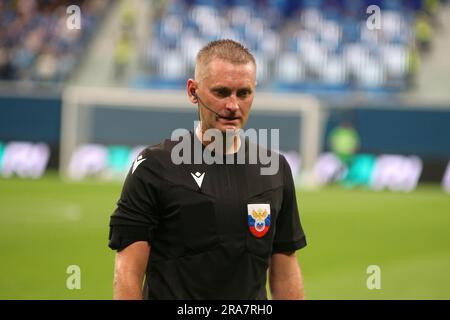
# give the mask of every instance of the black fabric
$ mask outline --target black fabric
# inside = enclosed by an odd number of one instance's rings
[[[301,227],[298,208],[296,198],[295,186],[293,180],[291,170],[287,162],[283,156],[283,162],[279,169],[283,170],[283,202],[281,210],[282,216],[278,218],[276,227],[278,231],[275,236],[273,246],[273,252],[291,252],[300,249],[306,245],[306,239],[303,231]]]
[[[151,249],[146,278],[147,282],[145,296],[151,299],[266,299],[266,275],[272,253],[291,252],[306,246],[306,240],[300,222],[293,180],[289,165],[283,156],[279,155],[279,171],[273,176],[259,174],[262,164],[238,164],[173,164],[170,155],[176,142],[167,140],[160,144],[146,149],[141,153],[140,164],[131,169],[125,181],[122,193],[110,221],[110,239],[109,246],[113,249],[120,250],[136,241],[149,241]],[[270,226],[263,236],[257,237],[249,229],[248,204],[270,208]],[[191,174],[204,173],[202,184],[200,189]],[[192,132],[186,139],[190,139],[193,146],[200,143]],[[247,150],[253,146],[247,141],[242,146]]]

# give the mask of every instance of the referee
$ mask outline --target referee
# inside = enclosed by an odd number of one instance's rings
[[[274,154],[279,162],[279,170],[273,175],[261,175],[262,164],[238,164],[225,161],[221,164],[194,163],[174,164],[171,155],[177,141],[166,140],[159,144],[146,148],[135,161],[126,179],[117,207],[110,220],[109,247],[117,251],[115,263],[114,288],[114,299],[267,299],[266,280],[268,270],[272,299],[304,299],[302,275],[294,252],[307,244],[300,222],[293,181],[289,165],[282,155]],[[255,93],[256,79],[256,63],[251,53],[239,43],[231,40],[218,40],[207,44],[197,55],[195,78],[187,80],[187,94],[190,102],[199,106],[200,125],[187,136],[193,149],[198,146],[203,150],[210,144],[202,137],[208,129],[218,129],[226,137],[226,132],[243,129],[247,121]],[[226,160],[231,157],[236,160],[238,152],[244,151],[246,159],[253,148],[251,142],[236,135],[225,143],[221,157]]]

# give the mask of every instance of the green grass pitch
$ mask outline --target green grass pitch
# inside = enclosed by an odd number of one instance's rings
[[[440,186],[425,185],[410,193],[373,192],[360,189],[352,190],[330,187],[317,191],[299,191],[298,199],[302,220],[309,246],[297,253],[302,269],[307,299],[450,299],[450,195],[444,193]],[[0,299],[112,299],[112,287],[114,253],[107,246],[109,216],[113,210],[121,189],[121,183],[82,182],[78,183],[61,182],[55,175],[48,175],[43,179],[35,181],[14,179],[0,179]],[[81,270],[81,290],[69,290],[66,286],[67,275],[66,270],[69,265],[78,265]],[[365,272],[370,264],[381,268],[381,289],[369,290],[365,284],[369,275]]]

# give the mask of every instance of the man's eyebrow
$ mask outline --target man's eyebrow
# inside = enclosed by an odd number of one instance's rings
[[[213,87],[209,90],[212,91],[216,92],[219,91],[232,91],[232,89],[228,87],[224,86],[215,86],[217,87]]]
[[[244,91],[251,92],[253,91],[251,87],[244,87],[240,88],[236,91],[240,92]]]
[[[210,88],[210,91],[214,92],[223,91],[227,91],[231,92],[232,90],[231,88],[224,86],[216,86],[218,87],[214,87]],[[237,89],[236,91],[252,91],[252,89],[249,85],[248,87],[246,86],[247,87],[242,87]]]
[[[228,87],[222,86],[216,86],[218,87],[214,87],[210,88],[210,91],[215,94],[217,94],[223,96],[227,96],[231,95],[232,91],[232,89]]]

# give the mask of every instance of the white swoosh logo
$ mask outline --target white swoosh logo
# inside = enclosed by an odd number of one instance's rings
[[[135,161],[133,164],[132,171],[132,175],[134,172],[141,163],[147,159],[145,158],[142,159],[142,155],[140,155]]]
[[[200,189],[205,175],[205,171],[204,173],[195,172],[197,173],[193,174],[195,173],[191,173],[192,176],[199,187]]]

